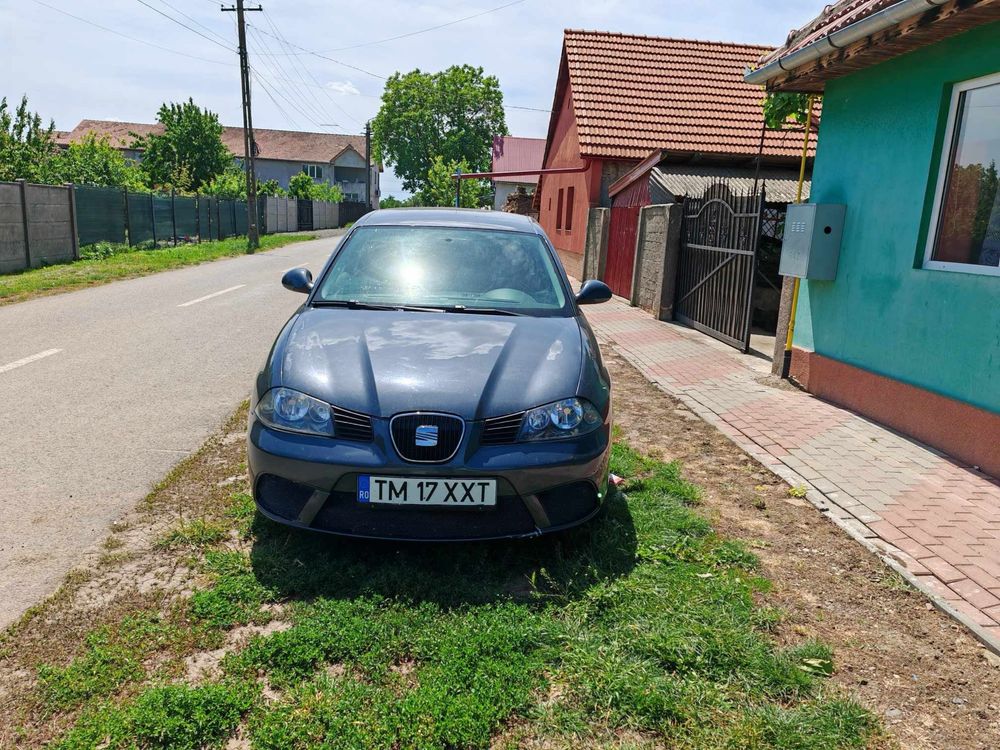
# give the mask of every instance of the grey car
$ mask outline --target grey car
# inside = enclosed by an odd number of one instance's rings
[[[606,495],[612,418],[610,384],[595,338],[579,306],[609,299],[612,292],[600,281],[587,281],[576,296],[546,235],[530,218],[503,213],[453,209],[399,209],[370,212],[339,243],[315,282],[306,268],[287,271],[282,284],[308,296],[277,337],[255,385],[248,434],[249,467],[254,498],[262,514],[283,524],[348,536],[413,540],[473,540],[532,537],[581,524],[597,514]]]

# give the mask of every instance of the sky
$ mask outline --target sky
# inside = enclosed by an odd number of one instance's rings
[[[437,71],[458,63],[478,66],[501,81],[510,134],[529,137],[546,137],[564,28],[589,29],[706,40],[781,45],[791,28],[805,24],[821,10],[825,0],[476,0],[345,2],[339,0],[259,0],[265,11],[248,13],[250,62],[260,76],[253,89],[254,124],[258,127],[357,134],[378,110],[384,78],[396,71]],[[219,114],[223,125],[241,125],[240,91],[234,13],[223,13],[217,0],[0,0],[0,94],[12,102],[27,93],[30,108],[67,131],[84,118],[152,122],[161,103],[189,98]],[[388,167],[382,177],[382,195],[404,195],[399,181]]]

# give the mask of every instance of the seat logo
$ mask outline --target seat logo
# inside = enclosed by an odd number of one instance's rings
[[[438,426],[434,425],[421,425],[416,428],[415,435],[415,445],[418,447],[435,447],[438,443]]]

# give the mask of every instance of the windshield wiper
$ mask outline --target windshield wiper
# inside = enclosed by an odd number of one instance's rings
[[[383,310],[396,310],[398,306],[382,304],[363,302],[356,300],[314,300],[312,304],[317,307],[342,307],[352,309]]]
[[[342,307],[350,309],[376,310],[379,311],[417,311],[444,312],[444,309],[439,307],[430,307],[396,304],[365,302],[357,300],[314,300],[312,304],[317,307]]]
[[[527,315],[524,313],[506,309],[459,305],[450,305],[439,309],[449,313],[462,313],[492,315],[517,316],[523,316]]]

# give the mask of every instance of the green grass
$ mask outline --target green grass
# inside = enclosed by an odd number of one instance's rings
[[[219,634],[235,626],[270,621],[277,602],[288,627],[265,632],[223,658],[220,676],[193,686],[137,673],[155,638],[141,636],[142,647],[106,651],[116,635],[96,636],[68,668],[42,668],[42,684],[52,710],[84,706],[59,748],[221,748],[239,724],[255,750],[322,748],[489,748],[501,734],[514,747],[520,738],[560,747],[626,746],[617,740],[677,748],[824,750],[865,747],[880,731],[873,716],[827,684],[835,665],[828,647],[810,640],[780,649],[771,634],[781,614],[758,603],[768,587],[750,550],[718,535],[697,508],[699,489],[682,479],[678,465],[655,462],[617,443],[611,470],[629,479],[598,520],[570,534],[526,543],[449,546],[361,543],[301,534],[254,516],[250,497],[238,493],[220,519],[253,543],[248,553],[207,541],[192,548],[209,583],[184,603],[183,621]]]
[[[31,297],[105,283],[116,280],[148,275],[158,272],[226,257],[244,254],[246,250],[246,238],[237,237],[224,240],[152,249],[129,250],[118,246],[101,247],[95,252],[88,252],[88,248],[83,248],[80,254],[96,256],[69,263],[49,266],[11,274],[0,275],[0,305],[22,301]],[[260,239],[260,251],[270,250],[292,243],[312,239],[314,235],[302,234],[263,235]]]

